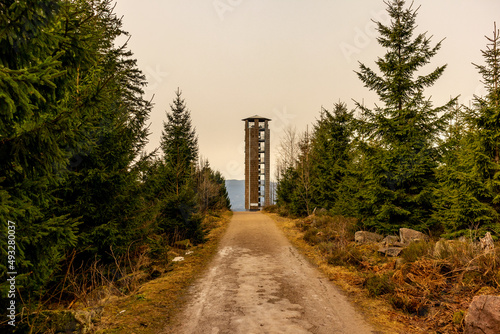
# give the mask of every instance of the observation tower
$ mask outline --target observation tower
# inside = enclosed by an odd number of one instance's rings
[[[245,209],[248,211],[255,211],[260,210],[265,206],[270,205],[270,131],[267,124],[272,120],[258,115],[256,115],[243,119],[245,123]]]

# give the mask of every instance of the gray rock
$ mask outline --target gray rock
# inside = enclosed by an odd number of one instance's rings
[[[398,247],[382,247],[377,251],[387,256],[394,257],[395,257],[399,256],[403,249],[404,248]]]
[[[429,237],[423,233],[418,231],[406,228],[400,228],[400,242],[406,245],[410,244],[409,243],[422,240],[427,241],[429,240]]]
[[[500,331],[500,296],[484,295],[480,296],[475,296],[470,305],[465,320],[465,334],[498,334]]]
[[[355,241],[362,244],[367,243],[373,243],[380,242],[383,238],[384,237],[380,235],[375,233],[364,231],[359,231],[355,233]]]

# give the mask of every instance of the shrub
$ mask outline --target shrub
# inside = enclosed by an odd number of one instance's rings
[[[277,210],[277,214],[282,217],[292,217],[292,216],[289,211],[285,208],[281,206],[278,206]]]
[[[304,235],[303,239],[308,243],[312,245],[315,245],[321,242],[321,235],[318,235],[319,231],[318,229],[314,228],[309,228]]]
[[[262,210],[265,212],[272,213],[278,213],[280,211],[280,207],[278,207],[275,203],[274,205],[270,205],[264,206]]]
[[[346,218],[342,216],[334,216],[322,215],[320,216],[311,216],[297,222],[296,226],[306,233],[310,229],[315,229],[316,233],[319,238],[312,244],[317,244],[322,241],[327,242],[333,241],[341,244],[344,248],[350,241],[354,240],[354,236],[356,223],[356,219],[352,218]]]
[[[363,253],[356,246],[351,244],[346,247],[339,247],[339,244],[332,244],[335,246],[330,249],[330,253],[327,257],[328,264],[336,266],[348,266],[352,265],[354,266],[358,266],[362,263],[363,259]]]
[[[403,260],[408,263],[414,262],[423,257],[431,256],[433,252],[434,248],[434,242],[418,241],[419,242],[414,242],[410,244],[407,248],[403,250],[402,255]]]
[[[386,273],[381,275],[377,274],[372,274],[365,280],[364,286],[368,291],[370,295],[374,297],[382,295],[389,293],[393,293],[395,288],[394,284],[391,280],[392,273]]]

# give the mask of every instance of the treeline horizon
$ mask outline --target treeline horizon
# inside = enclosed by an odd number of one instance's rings
[[[387,25],[377,22],[378,42],[386,51],[375,60],[376,70],[362,63],[355,73],[367,89],[377,94],[379,102],[372,108],[355,100],[355,110],[349,110],[344,102],[338,101],[331,110],[323,108],[312,130],[299,135],[293,128],[288,128],[281,140],[276,175],[277,183],[277,210],[283,215],[306,216],[321,208],[330,214],[357,218],[359,228],[386,234],[396,234],[401,227],[417,229],[436,237],[453,238],[463,236],[475,238],[490,232],[496,240],[500,233],[500,35],[495,22],[493,35],[486,38],[486,47],[482,52],[484,64],[473,64],[481,75],[486,92],[486,96],[475,96],[471,107],[458,104],[457,96],[437,108],[425,93],[447,70],[445,65],[439,65],[426,74],[421,74],[424,66],[433,65],[431,59],[439,52],[442,41],[434,44],[426,34],[415,34],[417,10],[402,0],[386,1],[390,21]]]
[[[180,90],[165,93],[173,95],[172,103],[166,113],[161,139],[156,150],[147,154],[144,148],[148,141],[148,121],[153,104],[144,98],[145,78],[127,45],[116,45],[116,38],[129,35],[122,28],[121,18],[116,17],[112,0],[6,0],[0,6],[0,19],[2,30],[0,37],[0,219],[2,240],[0,270],[2,278],[15,270],[17,312],[36,309],[42,303],[67,303],[77,300],[78,290],[85,291],[91,287],[90,269],[99,266],[101,275],[117,280],[124,279],[114,264],[121,259],[127,259],[123,265],[131,265],[135,256],[146,256],[153,261],[168,263],[167,249],[180,241],[190,244],[202,243],[209,227],[204,225],[204,217],[230,208],[224,177],[199,155],[197,136],[191,122],[191,116]],[[7,266],[7,221],[15,222],[15,259]],[[0,284],[0,306],[5,310],[10,301],[7,297],[9,283],[4,279]],[[29,326],[25,323],[15,327],[19,334]],[[30,310],[23,315],[31,317]]]

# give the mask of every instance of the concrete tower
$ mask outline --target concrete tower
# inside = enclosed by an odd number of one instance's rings
[[[263,206],[270,205],[270,131],[268,127],[268,123],[271,119],[256,115],[243,119],[245,123],[245,210],[260,210]]]

